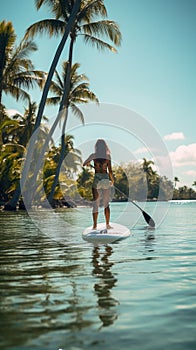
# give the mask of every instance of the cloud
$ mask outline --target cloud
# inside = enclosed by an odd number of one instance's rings
[[[155,154],[159,154],[159,151],[161,151],[157,148],[149,147],[141,147],[139,148],[134,151],[134,154],[141,154],[145,153],[146,155],[146,153]]]
[[[164,140],[170,141],[171,140],[184,140],[185,138],[184,134],[182,133],[184,132],[173,132],[173,133],[165,135],[164,138]]]
[[[145,147],[140,147],[142,148],[138,148],[137,151],[136,149],[134,153],[136,154],[147,153],[150,151]]]
[[[193,144],[186,145],[182,145],[176,148],[177,149],[173,152],[170,152],[170,156],[172,164],[174,167],[189,166],[195,166],[196,164],[196,143],[191,143]]]
[[[187,175],[191,176],[196,177],[196,170],[190,170],[183,172]]]

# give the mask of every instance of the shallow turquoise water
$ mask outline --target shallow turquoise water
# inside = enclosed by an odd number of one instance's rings
[[[0,212],[1,250],[0,263],[0,339],[0,348],[14,350],[51,350],[55,349],[72,350],[100,349],[107,350],[127,349],[136,350],[160,350],[165,349],[180,350],[196,348],[196,226],[196,202],[172,202],[162,223],[154,230],[148,230],[142,216],[136,208],[127,209],[126,204],[112,203],[111,208],[112,221],[123,219],[119,213],[124,213],[123,221],[131,230],[133,236],[117,244],[95,247],[81,239],[82,229],[91,224],[91,208],[85,208],[60,211],[56,214],[45,211],[33,213],[31,219],[27,213],[10,213]],[[147,203],[145,210],[151,215],[154,209],[155,203]],[[39,229],[34,226],[37,222]],[[163,209],[166,204],[162,203]]]

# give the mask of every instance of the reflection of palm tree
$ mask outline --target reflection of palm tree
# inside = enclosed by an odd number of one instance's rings
[[[96,282],[94,286],[95,292],[98,298],[99,317],[102,322],[102,326],[108,326],[114,323],[118,316],[115,307],[119,302],[111,295],[111,290],[116,284],[117,280],[114,276],[110,270],[113,264],[113,263],[109,262],[108,258],[112,253],[112,248],[109,246],[105,246],[105,250],[103,255],[101,258],[100,247],[95,246],[93,250],[93,254],[92,261],[94,269],[93,269],[92,273],[95,277],[99,279],[97,283]]]

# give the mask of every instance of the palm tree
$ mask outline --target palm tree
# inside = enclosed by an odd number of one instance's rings
[[[148,187],[148,191],[147,198],[158,198],[159,191],[159,187],[160,179],[156,171],[153,170],[151,165],[154,165],[154,162],[145,158],[143,158],[143,162],[142,166],[143,170],[146,175],[146,178]]]
[[[17,173],[18,176],[14,178],[14,185],[12,188],[13,197],[5,204],[4,209],[9,210],[15,210],[21,193],[20,188],[20,178],[22,166],[22,162],[24,161],[24,155],[26,151],[26,147],[34,127],[36,116],[36,109],[37,107],[35,103],[29,101],[29,107],[25,111],[24,116],[17,114],[10,118],[7,117],[7,119],[1,123],[0,128],[2,135],[4,135],[3,143],[1,149],[2,154],[4,154],[3,159],[4,162],[8,162],[10,169],[12,168],[14,173],[16,168],[20,167]],[[48,134],[48,128],[44,125],[40,125],[40,136],[44,139],[47,132]],[[14,161],[13,157],[14,153],[16,159],[20,158],[20,161],[17,161],[17,167]],[[12,151],[17,148],[20,152],[20,157],[16,156],[18,151]],[[21,150],[23,150],[23,154],[21,154]],[[41,150],[37,150],[38,154]],[[40,143],[39,147],[43,146]],[[44,118],[46,121],[47,119],[45,116]],[[5,174],[5,168],[4,171]]]
[[[75,3],[67,1],[59,0],[54,1],[50,0],[36,0],[37,10],[44,4],[47,4],[55,15],[55,19],[49,19],[38,22],[28,28],[26,34],[26,38],[33,37],[36,33],[49,32],[50,35],[63,34],[63,37],[60,43],[51,66],[44,89],[35,125],[35,130],[39,127],[48,92],[54,71],[59,59],[65,43],[64,39],[66,35],[66,31],[69,26],[70,33],[70,42],[69,57],[66,77],[64,85],[65,87],[60,106],[60,112],[51,130],[55,130],[56,126],[63,115],[64,109],[65,111],[64,129],[65,127],[67,114],[65,109],[69,99],[71,67],[72,65],[73,45],[78,34],[82,34],[84,36],[85,42],[90,43],[97,46],[98,49],[102,49],[106,48],[114,52],[117,50],[114,47],[104,41],[100,40],[98,36],[103,35],[107,36],[116,46],[119,46],[121,41],[121,34],[117,25],[114,21],[102,20],[93,23],[92,20],[95,16],[106,17],[107,12],[102,0],[86,0],[81,1],[81,6],[77,7],[78,5],[77,0]],[[30,161],[25,163],[24,171],[23,173],[24,181],[27,176],[30,164]],[[29,161],[32,157],[32,147],[29,147],[29,154],[27,154]]]
[[[3,93],[10,95],[17,100],[22,99],[26,100],[31,104],[30,96],[26,90],[32,87],[36,84],[40,87],[42,87],[45,76],[44,72],[35,70],[32,61],[28,57],[32,52],[37,50],[37,47],[32,40],[21,41],[18,47],[16,47],[16,37],[12,23],[3,21],[0,24],[0,50],[1,54],[0,59],[0,106],[1,114],[4,124],[0,126],[3,127],[2,143],[13,141],[14,136],[13,131],[20,127],[17,122],[7,117],[4,112],[4,107],[2,104],[2,97]],[[18,186],[11,201],[7,204],[6,209],[11,209],[15,210],[20,194],[20,186]],[[26,139],[28,138],[29,130],[27,135],[23,134]],[[10,140],[10,132],[12,135],[12,140]],[[5,137],[8,137],[6,142]]]
[[[66,20],[62,29],[62,33],[63,35],[61,40],[58,46],[54,57],[49,71],[47,77],[44,87],[39,107],[35,125],[34,130],[38,128],[41,123],[41,121],[47,97],[51,83],[53,75],[59,60],[61,54],[64,48],[68,35],[69,35],[74,24],[81,4],[81,0],[74,0],[76,1],[70,0],[65,1],[63,0],[59,0],[60,7],[66,19]],[[52,10],[52,12],[56,13],[57,18],[59,18],[58,10],[59,11],[58,1],[46,0],[35,0],[36,6],[38,10],[40,9],[43,4],[49,5]],[[25,38],[27,38],[32,35],[33,37],[37,29],[36,30],[37,24],[35,24],[29,28],[26,33]],[[43,27],[39,29],[42,32],[48,20],[47,19]],[[55,10],[55,9],[57,9],[57,14]],[[50,33],[54,35],[54,32]]]
[[[79,8],[82,0],[76,0],[74,4],[72,0],[68,1],[68,0],[64,3],[65,9],[65,13],[72,5],[72,10],[70,15],[67,19],[67,23],[64,29],[63,36],[59,45],[56,52],[47,77],[44,87],[42,95],[36,120],[34,127],[34,132],[40,126],[44,108],[46,101],[49,89],[55,69],[66,41],[74,22]],[[33,158],[34,142],[35,140],[30,139],[30,143],[28,149],[27,148],[26,160],[24,164],[22,176],[23,180],[23,183],[25,183],[27,175],[29,172],[31,159]],[[18,186],[12,202],[9,207],[11,209],[13,204],[13,208],[15,211],[16,204],[19,199],[21,192],[20,186]],[[43,3],[48,2],[45,0],[36,0],[38,10],[41,7]]]
[[[89,89],[89,81],[88,77],[84,74],[77,74],[80,67],[80,63],[76,63],[72,65],[70,77],[70,85],[69,96],[66,107],[71,107],[72,111],[83,123],[84,121],[84,116],[80,110],[77,106],[77,104],[81,104],[87,103],[91,101],[98,103],[98,100],[94,93]],[[47,99],[47,104],[52,105],[59,105],[62,100],[63,93],[65,88],[64,84],[66,79],[69,62],[65,61],[62,64],[62,71],[61,75],[55,70],[55,77],[51,85],[50,91],[55,95]]]
[[[2,116],[1,114],[0,132],[1,137],[0,146],[1,146],[8,143],[13,142],[13,141],[15,137],[15,131],[19,126],[19,125],[18,121],[14,120],[7,115],[5,113],[5,116]]]
[[[174,177],[174,186],[176,189],[177,183],[177,182],[181,182],[180,181],[178,177]]]
[[[93,180],[93,176],[94,178],[93,172],[83,167],[82,170],[82,171],[79,175],[77,181],[77,185],[78,191],[81,197],[82,197],[86,200],[92,200],[92,189],[91,191]]]
[[[32,134],[35,122],[36,116],[36,111],[37,107],[36,103],[29,100],[28,104],[28,108],[25,109],[24,115],[17,113],[12,116],[12,118],[8,117],[4,120],[2,122],[0,125],[0,130],[2,137],[2,142],[3,144],[12,142],[13,143],[17,143],[26,147],[29,140]],[[47,133],[48,129],[43,125],[42,124],[40,129],[43,133]],[[49,120],[45,116],[43,117],[44,121],[48,121]]]
[[[25,41],[21,41],[18,47],[15,46],[16,41],[16,37],[12,23],[3,21],[0,24],[0,89],[0,104],[2,107],[2,93],[9,94],[17,100],[19,99],[30,100],[29,94],[25,91],[32,87],[36,84],[41,87],[45,78],[45,73],[41,71],[34,70],[33,62],[28,58],[32,52],[37,50],[37,46],[35,44],[32,40]]]
[[[17,132],[18,142],[26,147],[33,132],[36,118],[37,105],[36,102],[33,102],[29,101],[28,108],[26,108],[23,116],[17,114],[12,118],[15,119],[19,122],[19,124]],[[42,123],[40,130],[43,134],[43,136],[48,133],[48,128],[43,124]],[[48,117],[43,116],[43,121],[48,121]]]
[[[67,21],[64,27],[63,32],[63,36],[58,46],[45,83],[36,119],[34,127],[34,131],[38,129],[40,125],[48,93],[51,83],[54,72],[65,44],[68,36],[75,21],[79,8],[80,8],[81,0],[75,0],[74,4],[72,0],[65,0],[67,1],[62,0],[62,4],[64,5],[64,13],[69,11],[70,15],[67,17]],[[22,176],[23,183],[25,183],[27,176],[29,172],[31,160],[33,156],[34,147],[35,139],[30,138],[29,146],[27,150],[26,159],[24,163],[23,171]],[[21,190],[20,186],[18,186],[10,203],[7,209],[14,210],[21,194]],[[46,0],[36,0],[38,10],[43,4],[49,2]],[[51,1],[56,7],[56,2]],[[28,38],[24,37],[25,41]],[[71,13],[70,11],[71,8]]]
[[[144,172],[149,176],[151,176],[155,173],[152,169],[151,165],[154,165],[154,162],[150,160],[148,160],[145,158],[143,158],[143,162],[142,167]]]
[[[86,43],[90,43],[95,46],[96,45],[98,49],[108,49],[116,53],[116,50],[113,46],[99,38],[100,35],[104,35],[112,41],[117,46],[119,46],[121,42],[121,34],[117,24],[113,21],[105,20],[99,20],[95,22],[92,22],[95,16],[103,17],[107,17],[107,11],[102,0],[82,0],[80,5],[75,12],[75,18],[70,28],[70,42],[68,66],[64,94],[61,103],[61,110],[63,109],[69,94],[70,75],[72,64],[73,46],[78,35],[83,35]],[[33,37],[36,34],[46,32],[50,34],[50,36],[65,33],[65,28],[67,27],[72,15],[77,2],[60,0],[52,1],[54,0],[35,0],[37,8],[38,9],[44,4],[48,5],[51,12],[55,14],[55,19],[47,19],[35,23],[27,29],[25,38]],[[46,99],[39,104],[43,106],[39,110],[35,126],[37,128],[40,124],[44,106],[46,101]],[[56,57],[53,61],[51,69],[53,65],[52,75],[47,88],[47,94],[48,92],[54,71],[58,62]],[[47,81],[48,84],[49,77]],[[60,55],[58,57],[59,60]]]
[[[78,74],[77,71],[80,66],[77,62],[72,67],[70,77],[70,87],[69,96],[64,107],[66,112],[64,118],[63,127],[62,125],[61,147],[60,158],[57,167],[53,185],[50,194],[48,198],[49,202],[52,202],[53,197],[58,180],[62,163],[65,157],[66,153],[65,131],[66,123],[68,115],[68,110],[70,107],[74,114],[79,117],[82,122],[84,122],[84,118],[83,114],[77,105],[80,104],[88,103],[89,101],[98,103],[98,99],[95,95],[89,88],[88,78],[83,74]],[[68,62],[63,62],[63,66],[62,79],[61,78],[57,71],[55,75],[57,80],[52,83],[51,90],[55,92],[56,96],[49,98],[47,102],[50,104],[59,104],[63,97],[65,88],[64,84],[66,83],[66,77],[67,71],[69,64]]]
[[[51,197],[56,199],[60,199],[59,196],[63,197],[62,196],[62,192],[59,184],[57,183],[55,187],[54,185],[54,181],[56,177],[56,169],[58,168],[60,159],[61,158],[62,148],[61,146],[58,147],[54,146],[49,150],[47,157],[44,167],[44,185],[46,194],[48,198]],[[74,148],[73,137],[72,135],[67,135],[64,137],[65,147],[64,160],[62,166],[62,174],[61,178],[63,178],[65,185],[65,181],[73,183],[72,177],[72,173],[74,173],[77,171],[78,167],[81,163],[81,152]],[[54,191],[53,197],[51,194],[53,188],[54,187]],[[58,181],[60,177],[56,180]]]
[[[5,202],[9,201],[10,197],[15,191],[18,185],[19,180],[21,171],[21,166],[23,159],[23,155],[25,151],[25,147],[21,145],[14,143],[7,143],[1,146],[0,159],[0,166],[1,170],[0,175],[0,200],[4,202]]]
[[[192,185],[194,187],[196,187],[196,181],[194,181]]]

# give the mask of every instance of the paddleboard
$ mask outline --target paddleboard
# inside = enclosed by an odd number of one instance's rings
[[[104,223],[100,223],[97,225],[97,229],[92,229],[92,226],[88,227],[84,230],[82,234],[82,238],[86,241],[96,244],[105,244],[119,241],[128,238],[131,234],[130,230],[125,226],[120,224],[114,223],[110,223],[110,224],[112,228],[110,229],[106,229],[106,224]]]

